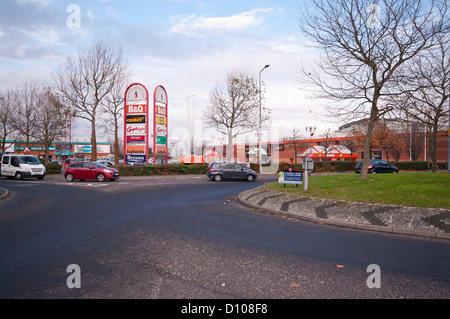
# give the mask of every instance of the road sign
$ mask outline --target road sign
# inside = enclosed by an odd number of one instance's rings
[[[308,171],[309,172],[313,171],[314,167],[314,162],[312,158],[308,157],[306,157],[302,162],[302,167],[304,171]]]

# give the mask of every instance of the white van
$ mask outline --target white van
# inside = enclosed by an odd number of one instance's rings
[[[23,179],[25,177],[35,177],[39,180],[45,179],[46,171],[45,166],[41,164],[37,157],[30,155],[25,155],[7,154],[2,157],[1,163],[1,175],[6,177],[9,179],[15,178],[19,180]]]

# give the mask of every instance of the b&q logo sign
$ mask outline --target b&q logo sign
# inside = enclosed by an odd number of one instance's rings
[[[138,105],[127,105],[126,108],[126,113],[129,114],[146,114],[147,112],[147,106],[144,104],[140,104]]]

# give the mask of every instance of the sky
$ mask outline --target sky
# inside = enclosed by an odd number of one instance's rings
[[[69,55],[77,54],[79,49],[88,47],[95,41],[101,39],[124,50],[131,62],[132,82],[144,84],[151,93],[157,85],[163,85],[167,91],[169,99],[169,138],[183,135],[183,129],[192,128],[197,136],[208,130],[202,122],[202,112],[209,99],[209,94],[216,84],[224,81],[227,73],[234,70],[245,71],[257,79],[265,65],[271,65],[261,73],[264,90],[263,106],[271,109],[271,127],[278,131],[279,138],[289,135],[295,126],[306,136],[305,126],[317,126],[317,135],[330,128],[334,131],[343,124],[326,115],[323,101],[311,99],[298,81],[301,63],[309,63],[317,56],[317,52],[304,46],[305,41],[299,30],[299,11],[305,0],[227,0],[169,0],[151,1],[95,0],[87,1],[67,0],[0,0],[0,90],[12,88],[25,81],[44,81],[51,84],[53,70]],[[89,123],[78,122],[74,134],[79,137],[90,137]]]

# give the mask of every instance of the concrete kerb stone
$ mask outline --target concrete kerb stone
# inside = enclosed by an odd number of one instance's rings
[[[358,203],[344,201],[317,199],[281,193],[266,189],[264,185],[241,193],[237,196],[239,202],[256,210],[278,216],[327,225],[395,234],[399,234],[444,239],[450,239],[450,219],[446,216],[438,223],[449,225],[443,230],[434,225],[427,223],[424,219],[428,216],[439,215],[450,213],[447,209],[425,209],[389,205]],[[283,202],[289,204],[283,206]]]

